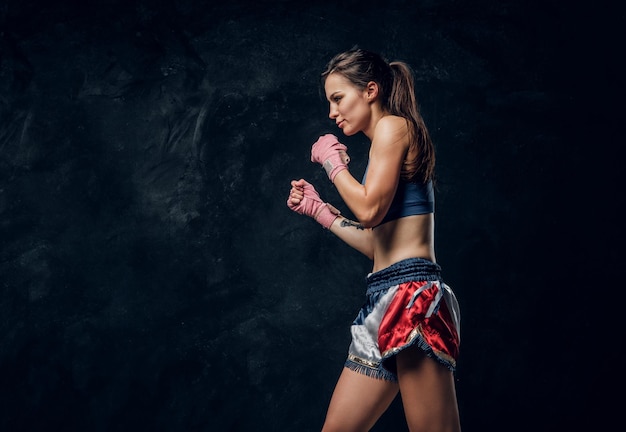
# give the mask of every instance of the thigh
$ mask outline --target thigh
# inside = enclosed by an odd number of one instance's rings
[[[348,368],[344,368],[333,393],[322,432],[348,431],[353,432],[370,430],[379,418],[389,406],[398,392],[398,383],[373,378],[356,372]]]
[[[411,431],[422,431],[455,432],[460,431],[459,415],[453,374],[450,370],[426,355],[422,350],[416,347],[411,347],[397,354],[397,366],[400,391],[408,425]]]

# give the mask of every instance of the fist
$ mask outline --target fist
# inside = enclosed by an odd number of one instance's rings
[[[336,136],[332,134],[327,134],[322,136],[313,144],[311,152],[311,161],[322,165],[331,181],[333,181],[336,174],[344,169],[346,169],[350,159],[347,153],[347,147],[339,142]]]

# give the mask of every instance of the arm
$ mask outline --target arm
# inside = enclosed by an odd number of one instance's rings
[[[347,244],[364,255],[373,261],[374,254],[372,232],[372,228],[366,228],[359,223],[348,219],[340,215],[332,224],[329,230]]]
[[[371,229],[367,229],[355,222],[349,220],[340,215],[339,211],[331,205],[323,201],[313,186],[301,178],[300,180],[291,182],[291,188],[287,204],[290,209],[298,213],[311,217],[346,243],[370,258],[373,259],[373,246]]]
[[[408,149],[408,130],[406,122],[402,117],[388,116],[379,120],[372,142],[370,153],[370,159],[367,177],[364,186],[359,182],[346,170],[337,173],[334,179],[334,183],[343,200],[364,227],[369,228],[376,226],[383,219],[391,204],[399,181],[401,168]]]

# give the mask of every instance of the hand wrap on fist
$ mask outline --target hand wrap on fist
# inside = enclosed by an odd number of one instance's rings
[[[341,171],[348,168],[347,165],[350,159],[347,153],[347,147],[339,142],[336,136],[332,134],[327,134],[320,137],[313,145],[311,151],[311,161],[321,164],[325,170],[332,183],[336,175]]]
[[[288,207],[292,210],[296,212],[313,218],[325,228],[329,229],[333,222],[341,212],[328,203],[323,202],[315,188],[309,183],[302,179],[300,180],[291,182],[292,188],[287,203]]]

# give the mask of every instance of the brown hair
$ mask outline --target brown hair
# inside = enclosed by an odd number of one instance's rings
[[[341,74],[359,89],[365,89],[368,83],[372,81],[378,84],[382,107],[390,114],[405,118],[408,123],[409,137],[409,154],[415,154],[413,158],[404,162],[401,175],[403,179],[414,182],[426,182],[434,178],[435,158],[434,146],[419,110],[415,96],[415,90],[412,70],[405,62],[397,61],[389,63],[378,54],[357,48],[354,48],[345,52],[338,54],[330,60],[321,76],[323,84],[330,73]]]

